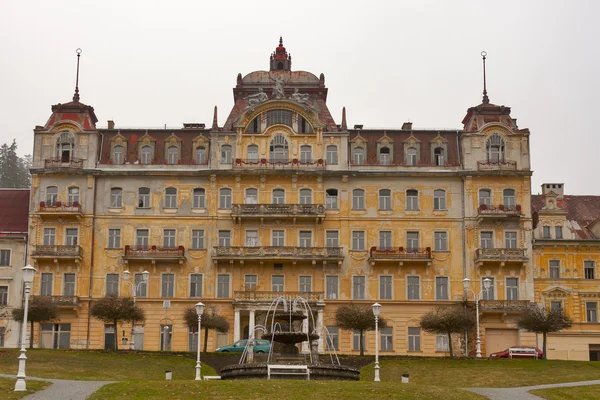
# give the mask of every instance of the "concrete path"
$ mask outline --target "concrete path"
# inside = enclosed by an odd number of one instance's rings
[[[85,400],[92,394],[106,384],[115,383],[112,381],[93,381],[71,380],[65,380],[42,378],[27,377],[26,380],[40,380],[50,382],[53,384],[46,389],[34,393],[23,398],[27,400]],[[16,378],[16,375],[12,375],[0,374],[1,377],[12,378]]]
[[[600,385],[600,380],[595,380],[591,381],[587,381],[551,384],[511,388],[468,388],[464,389],[485,396],[492,400],[544,400],[540,397],[529,393],[529,391],[539,389],[544,389],[566,387],[596,385]]]

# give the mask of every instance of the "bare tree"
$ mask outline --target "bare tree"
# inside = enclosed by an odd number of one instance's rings
[[[209,329],[214,329],[218,332],[224,333],[229,331],[229,323],[226,318],[219,314],[217,309],[213,307],[208,307],[202,315],[201,325],[204,330],[204,342],[203,353],[206,353],[207,349],[208,333]],[[184,315],[184,319],[189,328],[196,328],[198,325],[198,316],[194,307],[190,307],[185,310]],[[198,332],[198,339],[200,336],[200,332]]]
[[[461,306],[441,306],[422,316],[420,322],[420,327],[425,331],[438,334],[446,334],[448,338],[450,357],[454,357],[452,342],[452,333],[460,333],[472,329],[475,324],[475,317],[471,311]]]
[[[360,330],[359,344],[360,354],[362,357],[364,354],[363,338],[366,330],[375,330],[375,319],[371,307],[353,304],[341,306],[337,309],[335,317],[336,324],[339,328],[347,330]],[[380,315],[379,320],[379,327],[382,328],[388,327],[386,322]]]
[[[524,311],[518,322],[519,327],[530,332],[541,333],[543,334],[543,359],[547,359],[547,334],[553,332],[557,332],[571,327],[572,321],[570,317],[566,315],[562,308],[551,309],[547,311],[543,306],[537,305],[533,305]]]
[[[145,318],[144,311],[136,305],[135,305],[131,297],[119,297],[115,295],[101,298],[92,306],[91,313],[94,317],[106,323],[114,324],[116,333],[118,322],[129,321],[143,321]],[[118,350],[118,342],[115,336],[115,350]]]
[[[30,340],[29,347],[33,349],[34,327],[35,322],[41,323],[44,322],[50,322],[58,319],[58,310],[51,297],[43,296],[32,296],[29,301],[28,308],[28,314],[27,319],[30,324]],[[24,312],[23,308],[17,308],[12,310],[14,320],[19,321],[23,321],[24,316]]]

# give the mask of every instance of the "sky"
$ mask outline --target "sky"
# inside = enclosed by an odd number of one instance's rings
[[[599,162],[600,138],[600,79],[597,72],[600,59],[599,1],[462,1],[458,0],[372,1],[184,1],[31,1],[1,0],[0,11],[0,144],[17,139],[20,155],[32,153],[33,127],[46,124],[53,104],[71,102],[75,84],[76,48],[82,48],[79,88],[82,102],[94,107],[101,128],[113,119],[118,127],[182,127],[183,122],[203,122],[210,126],[214,105],[218,106],[221,125],[231,109],[237,74],[269,69],[269,57],[282,34],[287,51],[292,54],[292,69],[324,74],[330,112],[340,124],[342,106],[347,108],[348,125],[362,124],[366,127],[400,127],[405,120],[413,122],[413,128],[460,128],[467,108],[481,104],[482,80],[481,50],[487,51],[487,88],[491,103],[510,106],[520,128],[530,128],[533,175],[532,193],[538,193],[543,182],[564,183],[567,194],[600,194]]]

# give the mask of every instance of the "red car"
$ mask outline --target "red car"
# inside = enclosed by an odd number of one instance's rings
[[[490,354],[490,358],[524,358],[543,359],[543,352],[539,348],[535,347],[523,347],[512,347],[502,351]]]

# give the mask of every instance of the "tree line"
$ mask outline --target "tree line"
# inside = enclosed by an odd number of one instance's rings
[[[17,145],[16,140],[13,139],[12,144],[8,145],[6,142],[0,146],[0,188],[29,188],[31,185],[31,177],[29,172],[32,162],[32,155],[26,155],[20,158],[17,154]]]

